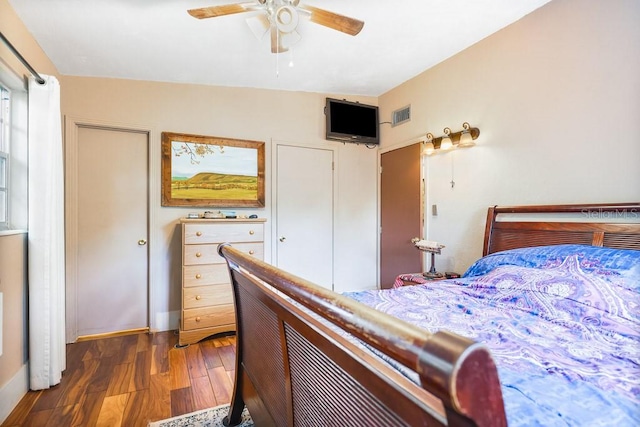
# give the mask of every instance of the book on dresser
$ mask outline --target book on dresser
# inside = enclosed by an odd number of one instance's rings
[[[235,247],[262,260],[264,259],[264,219],[196,219],[182,218],[180,222],[182,227],[182,302],[179,332],[179,345],[185,345],[197,342],[211,335],[235,331],[235,316],[232,290],[226,262],[217,252],[218,246],[223,243],[230,243]]]

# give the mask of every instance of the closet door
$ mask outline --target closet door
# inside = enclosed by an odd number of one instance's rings
[[[333,289],[333,214],[334,204],[333,197],[334,175],[332,150],[277,144],[276,149],[276,237],[276,266],[326,288]]]
[[[77,263],[76,314],[76,332],[79,337],[91,335],[145,329],[148,325],[148,134],[141,132],[93,127],[78,127],[77,172],[77,222],[75,230],[77,237],[76,259]]]
[[[380,288],[388,288],[392,286],[397,275],[404,273],[414,273],[423,271],[422,253],[410,242],[413,237],[422,237],[423,229],[423,189],[421,173],[421,143],[411,145],[381,154],[381,215]]]

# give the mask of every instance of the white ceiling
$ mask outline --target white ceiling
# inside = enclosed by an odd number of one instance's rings
[[[8,0],[18,15],[62,75],[102,77],[226,86],[261,88],[339,94],[378,96],[524,16],[551,0],[300,0],[303,3],[362,20],[365,24],[363,30],[355,37],[303,20],[297,28],[303,39],[288,53],[270,54],[269,36],[259,41],[244,22],[253,12],[199,20],[187,14],[186,9],[234,3],[234,0]]]

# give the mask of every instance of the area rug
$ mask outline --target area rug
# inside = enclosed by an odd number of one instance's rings
[[[222,405],[212,408],[206,409],[167,419],[149,423],[147,427],[223,427],[223,419],[228,413],[229,405]],[[254,425],[246,406],[241,416],[241,422],[237,427],[253,427]]]

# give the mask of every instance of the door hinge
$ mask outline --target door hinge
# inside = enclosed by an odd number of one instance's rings
[[[382,166],[380,166],[379,171],[380,174],[382,174],[383,170]]]

